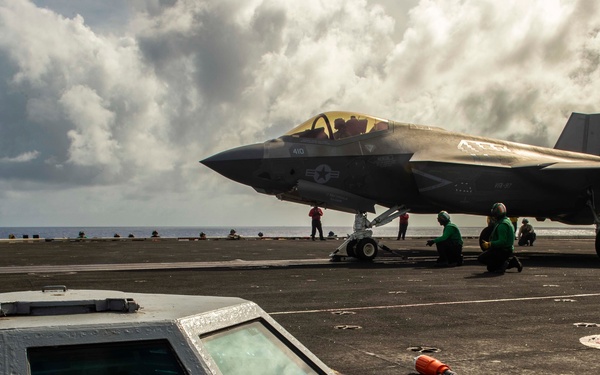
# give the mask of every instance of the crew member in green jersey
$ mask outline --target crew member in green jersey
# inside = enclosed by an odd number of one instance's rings
[[[517,268],[520,273],[523,267],[520,261],[514,254],[514,246],[515,234],[514,227],[510,220],[506,215],[507,211],[506,206],[502,203],[496,203],[492,206],[491,215],[495,220],[495,224],[490,236],[489,242],[484,240],[481,245],[485,252],[478,256],[479,261],[487,266],[487,270],[491,272],[503,274],[506,269]]]
[[[462,237],[459,229],[450,219],[450,215],[445,211],[440,211],[437,217],[438,223],[444,227],[442,235],[434,239],[428,240],[426,244],[429,246],[435,244],[439,255],[436,265],[444,267],[453,266],[458,266],[462,265],[463,261],[462,249],[463,243]]]

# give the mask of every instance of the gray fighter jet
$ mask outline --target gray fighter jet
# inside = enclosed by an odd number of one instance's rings
[[[406,211],[431,214],[444,210],[454,213],[488,215],[494,202],[504,202],[511,216],[526,216],[579,225],[595,224],[598,232],[600,217],[594,200],[600,188],[600,114],[572,114],[553,149],[451,132],[437,127],[395,122],[362,114],[345,112],[328,112],[317,115],[278,138],[225,151],[201,161],[204,165],[233,180],[250,186],[260,193],[275,195],[278,199],[355,213],[355,231],[332,256],[355,256],[361,259],[373,259],[377,253],[377,242],[372,239],[369,228],[387,223]],[[375,213],[375,205],[389,207],[387,211],[372,221],[367,220],[366,212]],[[596,251],[600,256],[600,240],[596,235]]]

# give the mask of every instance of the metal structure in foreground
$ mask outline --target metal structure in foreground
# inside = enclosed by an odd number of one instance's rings
[[[52,286],[42,290],[0,294],[0,374],[151,374],[230,374],[235,373],[258,374],[335,374],[256,304],[239,298],[130,293],[96,290],[68,290],[63,286]]]

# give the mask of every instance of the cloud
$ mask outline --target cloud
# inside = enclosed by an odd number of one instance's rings
[[[405,94],[397,96],[396,112],[412,116],[418,121],[472,132],[483,135],[532,141],[539,145],[550,145],[555,139],[571,111],[596,111],[597,93],[592,93],[590,77],[598,75],[597,64],[585,56],[597,54],[598,23],[596,4],[586,1],[488,2],[472,1],[424,1],[410,11],[409,27],[402,40],[389,55],[386,67],[387,83],[405,89]],[[543,128],[548,129],[548,133],[539,133]]]
[[[0,162],[5,163],[21,163],[31,161],[35,159],[39,156],[39,152],[37,151],[29,151],[31,152],[26,152],[15,157],[4,157],[0,159]]]
[[[76,130],[68,130],[67,135],[71,142],[68,152],[69,156],[67,162],[84,166],[100,164],[109,165],[118,170],[119,166],[118,154],[119,146],[116,140],[112,138],[111,128],[114,122],[114,113],[104,106],[101,98],[90,87],[74,86],[64,93],[58,102],[69,120],[74,124]]]
[[[225,149],[276,137],[313,115],[326,110],[347,109],[401,121],[430,124],[455,130],[548,146],[554,143],[571,111],[597,112],[600,53],[600,20],[596,3],[589,1],[482,1],[466,0],[397,2],[385,0],[236,1],[232,0],[129,2],[125,7],[114,1],[100,7],[96,1],[65,2],[0,0],[0,191],[14,203],[0,207],[3,212],[15,212],[28,194],[46,195],[59,201],[76,193],[88,210],[97,209],[93,217],[116,217],[136,224],[142,216],[166,223],[190,222],[198,211],[211,213],[194,219],[209,222],[215,217],[224,222],[234,214],[238,220],[253,224],[256,219],[254,201],[267,206],[272,216],[285,215],[290,206],[228,181],[198,164],[198,160]],[[51,209],[39,216],[51,220]],[[84,212],[64,218],[85,217]],[[97,195],[112,197],[109,203]]]

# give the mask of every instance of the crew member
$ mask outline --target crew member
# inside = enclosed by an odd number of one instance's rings
[[[522,225],[519,229],[518,234],[518,245],[521,246],[525,245],[532,246],[536,238],[536,234],[533,227],[529,222],[527,218],[522,220]]]
[[[520,273],[523,267],[521,263],[514,254],[514,243],[515,235],[513,225],[510,220],[506,215],[507,212],[506,207],[503,203],[496,203],[492,206],[491,215],[495,221],[494,227],[491,233],[489,241],[482,241],[482,248],[484,251],[478,258],[479,261],[487,266],[487,271],[502,274],[506,271],[504,270],[516,267]]]
[[[322,224],[321,223],[321,218],[323,214],[322,210],[316,205],[309,211],[308,217],[309,215],[312,219],[311,229],[311,237],[314,242],[315,238],[315,234],[318,229],[320,240],[326,240],[323,236]]]
[[[439,255],[436,266],[446,267],[451,266],[458,266],[462,265],[463,261],[462,249],[463,243],[462,237],[459,228],[450,220],[450,216],[445,210],[438,213],[437,219],[438,223],[444,227],[442,235],[434,239],[428,240],[426,244],[429,246],[435,244]]]
[[[240,240],[241,238],[234,229],[231,229],[229,235],[228,234],[227,239],[232,240]]]
[[[397,240],[401,240],[399,239],[405,240],[405,236],[407,231],[409,218],[409,213],[405,213],[399,216],[399,230],[397,238]]]

